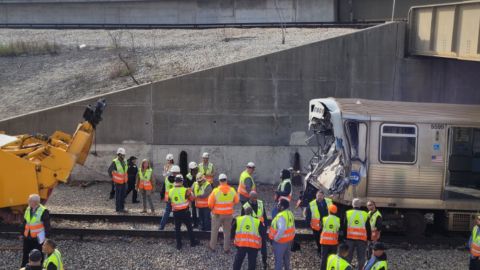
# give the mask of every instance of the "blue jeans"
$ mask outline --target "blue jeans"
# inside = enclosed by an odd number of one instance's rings
[[[162,230],[164,229],[170,215],[172,209],[171,204],[172,203],[168,202],[167,201],[166,206],[164,213],[160,222],[160,230]]]
[[[203,208],[197,208],[199,211],[199,218],[201,226],[201,230],[204,231],[210,231],[211,229],[211,218],[210,209],[207,207]]]

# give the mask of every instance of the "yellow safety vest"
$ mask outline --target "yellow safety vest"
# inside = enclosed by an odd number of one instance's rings
[[[280,217],[284,218],[286,222],[286,230],[284,231],[284,235],[282,235],[279,240],[278,238],[278,243],[287,243],[294,240],[295,234],[295,221],[293,213],[289,210],[284,210],[276,215],[274,219],[272,221],[269,233],[269,238],[274,241],[275,236],[277,233],[277,222]]]
[[[346,212],[347,222],[347,239],[349,239],[367,241],[366,220],[367,222],[368,217],[368,213],[362,210],[351,209]]]
[[[384,270],[388,270],[388,266],[386,261],[377,261],[371,268],[371,270],[377,270],[382,268],[383,266],[384,268]]]
[[[215,196],[215,204],[212,210],[213,214],[225,215],[229,215],[233,214],[234,210],[234,201],[236,194],[235,190],[231,187],[229,187],[229,192],[225,194],[220,189],[220,187],[218,187],[213,190],[213,196]]]
[[[172,209],[174,211],[178,211],[186,209],[189,207],[189,201],[187,200],[186,195],[187,188],[183,187],[174,187],[169,191],[169,195],[171,203]]]
[[[310,210],[312,215],[310,225],[312,229],[316,231],[320,231],[321,229],[320,213],[318,207],[317,203],[316,202],[316,198],[309,203]],[[332,204],[332,200],[328,198],[324,198],[325,202],[326,202],[327,208]]]
[[[199,168],[199,172],[203,174],[204,175],[212,175],[213,169],[213,165],[212,163],[208,163],[208,164],[205,168],[205,166],[203,162],[201,162],[198,167]]]
[[[153,189],[153,186],[151,180],[152,173],[152,169],[150,168],[143,172],[143,168],[138,171],[139,181],[140,179],[139,187],[140,189],[151,190]]]
[[[247,198],[251,197],[250,196],[246,189],[245,180],[249,178],[252,180],[252,189],[250,190],[256,190],[256,186],[252,176],[246,171],[248,170],[244,170],[241,174],[240,176],[238,189],[237,192],[243,196]]]
[[[33,216],[30,215],[31,210],[30,206],[28,206],[24,214],[24,218],[26,222],[25,226],[24,235],[26,238],[30,234],[32,238],[36,238],[39,234],[45,231],[44,225],[42,221],[41,222],[41,217],[46,209],[43,205],[40,204],[37,208]]]
[[[172,183],[168,180],[168,176],[166,176],[164,181],[165,185],[165,201],[168,201],[169,191],[171,189],[174,187],[174,183]]]
[[[322,221],[323,225],[323,228],[320,239],[320,244],[325,245],[337,245],[338,243],[338,232],[340,228],[340,219],[336,216],[332,214],[331,214],[326,217],[323,217]]]
[[[476,224],[472,232],[472,238],[470,246],[470,252],[473,257],[480,257],[480,236],[479,232],[478,227]]]
[[[250,216],[245,215],[243,216],[236,217],[236,229],[235,238],[234,242],[236,246],[241,247],[248,247],[258,249],[262,248],[262,240],[259,232],[259,228],[260,222],[257,218]]]
[[[195,199],[195,207],[200,208],[204,208],[208,207],[208,197],[206,198],[197,198],[197,196],[201,196],[204,195],[206,188],[211,184],[207,181],[206,181],[201,185],[200,186],[196,180],[193,185],[193,191],[196,198]]]
[[[53,264],[56,266],[57,270],[63,270],[63,264],[61,254],[56,248],[53,253],[48,256],[45,260],[43,266],[44,269],[47,269],[49,264]]]
[[[113,161],[115,164],[115,171],[112,172],[112,179],[114,183],[119,184],[123,184],[128,182],[128,176],[127,172],[128,170],[128,166],[126,163],[124,164],[117,158],[116,157]]]
[[[258,208],[256,212],[252,212],[252,216],[259,219],[262,223],[264,222],[263,213],[264,206],[263,201],[259,200],[257,200],[257,206]],[[253,209],[249,202],[248,201],[243,205],[243,209],[252,208],[253,211]]]
[[[344,270],[351,265],[346,260],[335,254],[333,254],[329,256],[327,262],[327,268],[325,269],[332,270]]]

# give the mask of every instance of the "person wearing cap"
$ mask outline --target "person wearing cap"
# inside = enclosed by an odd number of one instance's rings
[[[237,191],[240,197],[240,201],[242,205],[247,202],[249,198],[249,194],[252,190],[256,190],[256,186],[253,178],[252,175],[255,169],[255,164],[252,162],[248,162],[245,170],[240,174],[239,181],[239,185]]]
[[[263,244],[261,235],[266,231],[265,227],[260,220],[253,215],[253,211],[251,207],[242,208],[242,215],[237,217],[233,220],[232,231],[232,235],[234,239],[234,243],[237,248],[237,253],[236,253],[233,265],[233,270],[240,270],[242,267],[243,261],[246,255],[248,255],[248,270],[254,270],[256,267],[256,259],[258,254],[258,250],[261,249]]]
[[[202,161],[199,166],[199,172],[203,174],[208,182],[211,184],[213,184],[214,176],[214,165],[210,162],[209,161],[209,154],[208,152],[204,152],[202,155]]]
[[[306,222],[310,224],[314,238],[314,240],[317,246],[317,251],[320,255],[321,252],[320,237],[322,230],[322,219],[329,215],[328,207],[333,204],[331,198],[326,198],[323,190],[318,190],[316,194],[316,199],[311,201],[305,211]]]
[[[213,190],[208,199],[208,205],[212,212],[212,227],[209,248],[213,251],[215,250],[217,243],[219,229],[221,225],[223,229],[224,243],[223,247],[225,253],[230,253],[230,241],[229,236],[230,236],[234,210],[234,206],[240,201],[234,188],[230,187],[227,182],[227,176],[223,173],[219,175],[219,186]]]
[[[136,164],[137,158],[134,156],[130,156],[128,160],[127,159],[128,166],[127,175],[128,173],[127,192],[126,190],[125,200],[131,191],[132,193],[132,203],[137,203],[141,202],[138,199],[138,194],[136,186],[138,172],[138,168]]]
[[[357,262],[357,269],[361,269],[365,262],[366,257],[367,239],[367,232],[370,228],[368,221],[368,213],[360,209],[361,205],[361,200],[355,197],[352,201],[353,209],[347,211],[344,219],[343,228],[346,228],[346,237],[346,243],[349,247],[349,253],[347,259],[350,264],[353,258],[354,253],[356,250]]]
[[[31,194],[28,199],[28,206],[25,211],[22,225],[23,229],[23,233],[21,237],[23,240],[23,248],[22,267],[26,265],[29,259],[29,253],[34,249],[41,250],[41,247],[46,237],[49,237],[50,233],[50,220],[49,211],[46,207],[41,204],[41,197],[37,194]]]
[[[117,156],[112,162],[108,170],[108,175],[112,178],[112,182],[115,187],[115,208],[116,212],[127,212],[124,205],[125,204],[126,186],[128,179],[128,165],[125,160],[125,148],[118,148],[117,152]]]
[[[291,173],[289,170],[283,169],[280,173],[280,181],[281,181],[277,188],[275,192],[275,202],[277,202],[281,199],[283,199],[287,200],[291,203],[293,191],[291,181]],[[277,207],[273,207],[272,212],[272,218],[275,217],[278,212],[279,211],[275,208]]]
[[[387,270],[388,268],[387,261],[387,257],[385,252],[386,248],[382,242],[375,242],[372,247],[373,251],[372,255],[368,261],[366,263],[363,269],[364,270]]]
[[[328,258],[331,254],[335,254],[338,246],[338,242],[340,226],[341,223],[339,218],[335,215],[337,212],[337,207],[333,204],[328,205],[328,216],[322,217],[322,230],[320,238],[321,252],[321,270],[326,270],[327,262]]]
[[[280,211],[272,221],[269,233],[269,237],[272,241],[272,246],[274,255],[275,265],[274,270],[289,270],[290,268],[291,247],[295,236],[295,219],[293,213],[289,209],[289,202],[286,200],[280,200],[277,207]]]
[[[340,244],[338,248],[338,250],[337,254],[333,254],[328,257],[327,265],[327,269],[330,270],[353,270],[352,266],[350,264],[346,259],[349,253],[349,246],[346,244]]]
[[[196,240],[193,233],[191,215],[190,216],[189,205],[192,200],[193,200],[193,196],[191,190],[184,187],[183,182],[183,176],[179,174],[175,176],[175,180],[174,187],[168,191],[168,200],[170,203],[172,208],[174,219],[175,229],[176,247],[179,251],[182,247],[181,235],[181,231],[180,231],[182,223],[186,226],[190,240],[190,245],[193,247],[199,244],[198,240]]]
[[[476,223],[474,227],[473,228],[471,237],[470,237],[468,246],[470,251],[470,257],[469,270],[480,270],[480,215],[477,215],[476,219]]]
[[[143,204],[143,208],[142,213],[147,213],[147,200],[151,209],[151,213],[153,214],[155,213],[154,204],[153,206],[152,196],[154,192],[156,185],[155,178],[153,174],[153,170],[148,159],[142,160],[140,171],[138,170],[136,178],[136,189],[140,191],[142,198]]]
[[[211,231],[211,216],[210,209],[208,206],[208,198],[212,191],[212,186],[205,178],[202,173],[198,172],[196,177],[196,181],[193,185],[193,190],[195,201],[195,205],[198,210],[200,225],[202,231]]]
[[[46,257],[43,264],[43,268],[46,270],[64,270],[64,267],[61,254],[57,247],[56,243],[52,240],[50,239],[46,239],[42,247],[42,250]]]
[[[252,216],[259,219],[262,226],[265,226],[265,221],[267,220],[267,216],[264,203],[263,201],[258,199],[258,195],[256,191],[251,191],[249,201],[242,205],[241,211],[241,215],[245,215],[246,208],[252,208]],[[265,230],[261,230],[262,245],[261,250],[262,258],[262,262],[265,270],[268,267],[267,262],[267,248],[266,241],[268,237]]]
[[[166,163],[163,168],[163,177],[167,177],[169,174],[171,168],[174,164],[174,159],[173,154],[169,153],[166,156]]]
[[[114,160],[111,164],[108,169],[108,174],[112,179],[111,185],[111,189],[109,199],[113,199],[115,195],[115,182],[113,181],[112,172],[117,170],[116,169],[115,158]],[[124,164],[125,153],[125,149],[123,148],[118,148],[117,151],[117,155],[116,159],[120,160],[122,164],[123,162]]]
[[[198,166],[196,162],[190,162],[188,165],[189,171],[184,180],[184,186],[187,188],[192,188],[192,187],[196,181],[197,173],[198,175]],[[196,202],[195,200],[191,202],[192,213],[193,223],[193,227],[196,228],[198,227],[198,222],[199,224],[196,206]]]
[[[367,202],[367,207],[369,211],[368,214],[368,223],[370,224],[368,234],[368,239],[367,258],[371,258],[370,257],[372,253],[372,247],[375,242],[380,241],[381,232],[382,224],[382,216],[380,212],[376,207],[376,205],[374,201],[370,200],[368,201]]]
[[[34,250],[30,251],[28,258],[28,263],[22,268],[19,270],[43,270],[42,263],[42,259],[43,257],[42,252],[41,252],[37,249],[32,249]]]
[[[166,224],[170,215],[172,208],[170,201],[168,200],[169,196],[169,190],[170,190],[174,187],[175,177],[180,174],[180,167],[177,165],[172,165],[168,174],[165,178],[160,193],[161,199],[165,201],[166,203],[166,207],[164,213],[160,222],[160,225],[159,230],[164,230]]]

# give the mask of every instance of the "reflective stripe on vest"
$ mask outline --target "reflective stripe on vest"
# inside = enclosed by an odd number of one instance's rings
[[[320,231],[321,227],[320,220],[320,214],[316,200],[314,200],[310,202],[309,206],[311,213],[311,219],[310,226],[313,230],[318,231]]]
[[[198,167],[199,169],[200,170],[198,171],[204,175],[206,180],[211,184],[212,184],[214,179],[213,172],[213,164],[209,162],[206,168],[204,164],[202,161]]]
[[[264,208],[263,201],[259,200],[257,200],[257,210],[256,212],[252,212],[252,216],[260,220],[260,222],[264,223],[263,210]],[[243,208],[244,210],[248,208],[252,208],[253,211],[253,208],[249,202],[247,201],[243,206]]]
[[[235,238],[234,242],[236,246],[241,247],[248,247],[258,249],[262,248],[262,240],[259,231],[259,226],[260,222],[259,219],[255,218],[251,216],[243,215],[245,216],[240,216],[236,218],[236,225],[237,223],[236,229]]]
[[[274,241],[275,236],[277,233],[277,223],[279,218],[282,217],[285,219],[286,226],[286,230],[285,230],[283,235],[279,238],[277,242],[280,243],[287,243],[294,240],[295,234],[295,228],[294,217],[293,213],[289,210],[284,210],[276,215],[271,224],[270,230],[269,233],[269,238]]]
[[[386,261],[382,260],[383,261],[377,261],[371,268],[371,270],[377,270],[381,269],[383,270],[382,268],[383,266],[384,270],[388,270],[388,266]]]
[[[166,176],[164,181],[165,185],[165,201],[168,201],[169,194],[169,190],[173,188],[174,187],[174,183],[172,183],[168,180],[168,176]]]
[[[337,216],[331,214],[331,215],[327,216],[322,219],[323,224],[323,228],[320,239],[320,244],[329,245],[337,245],[338,243],[338,233],[340,226],[340,220]]]
[[[236,194],[234,189],[230,187],[229,192],[225,194],[221,191],[219,187],[218,187],[213,191],[215,198],[215,204],[212,211],[214,214],[225,215],[229,215],[233,214],[234,210],[234,202],[235,196]]]
[[[51,263],[53,263],[56,267],[57,270],[63,270],[63,262],[61,256],[61,254],[56,248],[53,253],[48,256],[45,260],[43,266],[44,269],[48,269],[48,265]]]
[[[117,184],[123,184],[128,182],[128,175],[127,173],[128,167],[126,163],[125,163],[124,167],[118,158],[116,158],[112,161],[115,163],[116,171],[115,169],[112,173],[112,181]]]
[[[31,210],[30,206],[28,206],[25,212],[24,217],[26,222],[25,226],[24,235],[26,238],[30,234],[32,238],[36,238],[39,234],[45,231],[45,228],[43,222],[41,221],[41,217],[46,209],[43,205],[40,204],[37,208],[33,216],[30,215]]]
[[[250,190],[254,191],[256,190],[256,186],[254,182],[253,178],[246,170],[241,173],[239,181],[239,185],[237,191],[238,193],[247,198],[251,197],[250,196],[246,189],[245,180],[249,178],[252,180],[252,189]]]
[[[327,268],[325,269],[332,270],[344,270],[351,265],[345,260],[339,256],[334,254],[333,254],[329,256],[327,262]]]
[[[152,181],[151,182],[152,173],[152,169],[150,168],[143,172],[142,173],[143,169],[141,169],[138,171],[139,181],[140,179],[139,185],[139,189],[150,190],[154,189],[153,188]]]
[[[368,217],[368,215],[365,211],[353,209],[352,210],[348,210],[346,214],[347,218],[347,239],[357,240],[361,240],[365,241],[367,240],[366,221]]]
[[[284,179],[279,186],[278,189],[281,192],[285,192],[285,187],[287,183],[289,183],[291,187],[290,194],[287,196],[281,196],[280,195],[279,200],[281,199],[286,200],[290,202],[292,198],[292,194],[293,188],[292,190],[291,180],[289,179]]]
[[[172,209],[174,211],[178,211],[186,209],[189,207],[189,202],[186,197],[186,194],[187,188],[183,187],[175,187],[171,189],[170,188],[169,193]]]
[[[195,197],[195,207],[198,208],[204,208],[208,207],[208,197],[204,198],[198,198],[197,196],[205,195],[204,194],[206,189],[210,184],[210,183],[206,181],[200,185],[196,181],[193,185],[193,190]]]
[[[376,222],[378,218],[378,217],[382,217],[381,213],[377,209],[374,213],[370,212],[368,213],[369,221],[371,229],[371,240],[374,241],[378,241],[380,237],[380,232],[379,228],[376,228]]]
[[[479,231],[478,226],[476,226],[473,228],[472,235],[472,239],[470,247],[470,252],[472,256],[476,257],[480,257],[480,235]]]

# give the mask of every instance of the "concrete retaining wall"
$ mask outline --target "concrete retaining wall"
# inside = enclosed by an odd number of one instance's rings
[[[154,163],[163,163],[165,153],[171,151],[176,153],[186,149],[193,160],[198,160],[202,147],[211,147],[218,155],[211,158],[229,174],[237,175],[248,159],[260,164],[258,177],[266,182],[273,178],[271,174],[283,167],[291,166],[291,156],[296,151],[300,151],[304,166],[311,155],[305,145],[308,116],[308,100],[315,98],[332,96],[390,100],[480,104],[480,94],[477,90],[480,63],[437,58],[404,58],[405,23],[391,23],[363,30],[350,34],[231,64],[132,88],[106,95],[109,104],[97,134],[97,143],[111,145],[101,157],[102,161],[94,160],[93,164],[103,164],[95,169],[103,173],[102,167],[110,162],[117,146],[125,144],[141,145],[148,154],[137,152],[139,157],[148,156],[154,159]],[[84,106],[97,98],[93,98],[0,122],[0,129],[10,134],[39,132],[49,134],[58,129],[72,132],[76,122],[80,121]],[[97,175],[77,174],[83,179],[102,178]]]
[[[336,20],[335,13],[334,0],[180,0],[170,0],[150,1],[146,0],[116,1],[37,1],[33,0],[23,1],[0,1],[0,23],[19,24],[39,23],[44,24],[200,24],[233,23],[280,22],[312,22],[316,21],[331,22]]]

